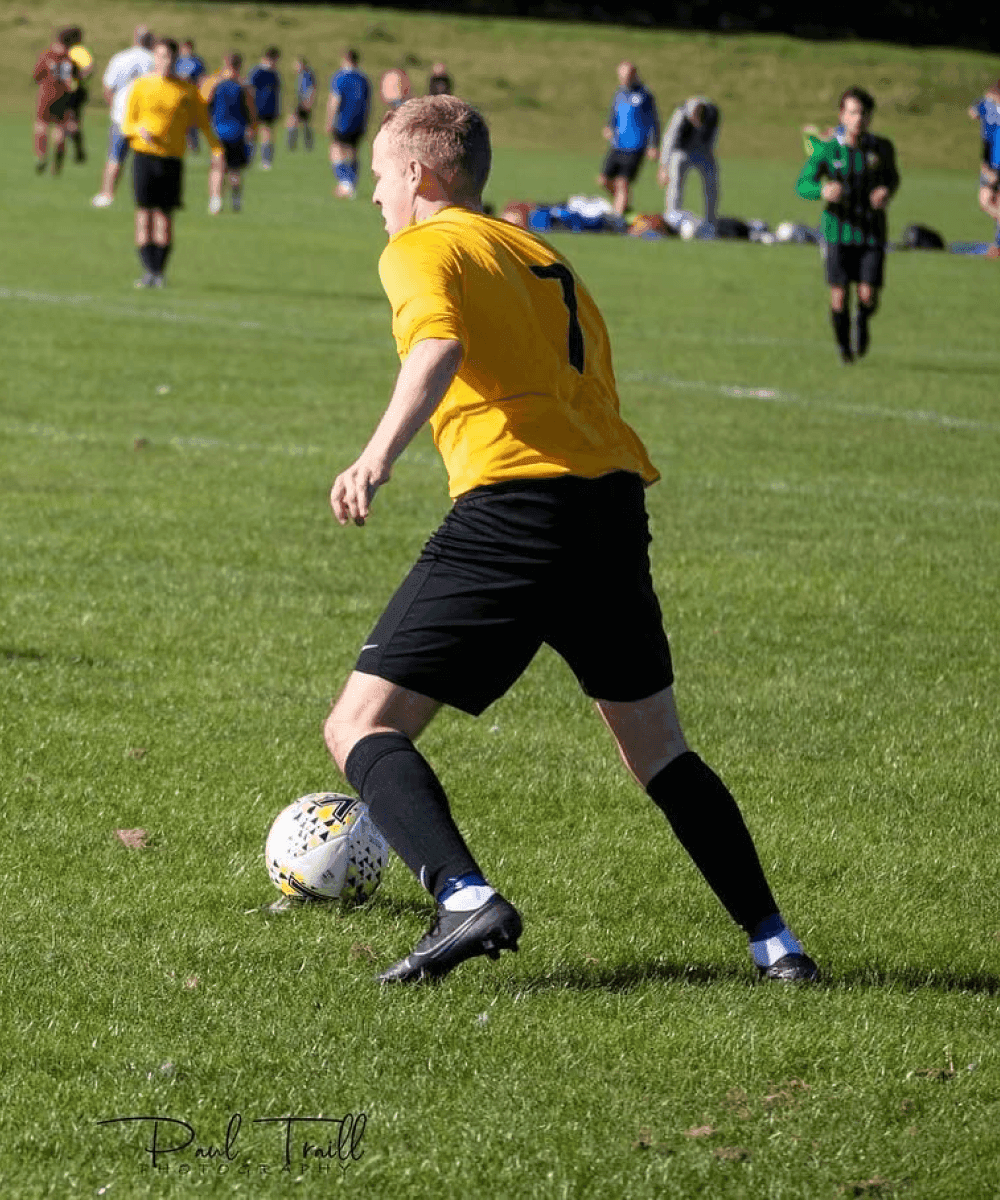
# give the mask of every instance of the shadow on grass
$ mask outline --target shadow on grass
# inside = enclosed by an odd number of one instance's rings
[[[625,992],[647,983],[679,983],[697,986],[738,983],[751,986],[756,979],[744,964],[695,964],[654,960],[609,967],[586,961],[565,965],[555,970],[510,980],[506,986],[511,990],[523,993],[556,990]]]
[[[681,984],[699,986],[740,984],[747,987],[764,986],[780,990],[791,985],[763,984],[746,964],[696,964],[654,960],[608,967],[585,961],[561,966],[555,970],[512,979],[504,985],[509,991],[537,993],[554,990],[626,992],[647,983]],[[823,974],[820,984],[804,986],[806,991],[854,990],[919,991],[960,992],[993,995],[1000,994],[1000,976],[989,972],[964,972],[950,973],[940,969],[915,966],[896,968],[871,966],[843,971],[821,967]]]

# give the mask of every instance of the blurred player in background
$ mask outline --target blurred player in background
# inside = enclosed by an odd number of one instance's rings
[[[316,93],[316,82],[315,75],[305,58],[299,56],[293,61],[296,74],[296,97],[294,109],[289,112],[287,119],[287,146],[289,150],[295,150],[300,128],[302,133],[304,148],[310,152],[313,147],[313,134],[311,122]]]
[[[614,736],[624,764],[664,815],[725,908],[746,933],[759,975],[787,982],[812,982],[818,969],[783,921],[736,802],[718,776],[687,746],[674,705],[671,656],[650,571],[645,488],[660,478],[639,438],[621,416],[607,328],[590,294],[565,259],[533,234],[483,214],[482,197],[492,154],[483,118],[461,99],[442,95],[421,97],[387,113],[373,146],[374,197],[390,239],[378,263],[402,365],[385,412],[357,460],[334,480],[329,502],[340,525],[366,523],[374,495],[391,477],[393,465],[427,420],[447,469],[453,505],[365,643],[325,726],[326,743],[340,769],[368,806],[372,821],[435,900],[434,922],[412,953],[379,974],[379,983],[408,984],[441,977],[467,958],[516,949],[523,923],[515,907],[488,883],[451,815],[443,785],[414,743],[444,703],[477,716],[514,684],[544,642],[563,655]]]
[[[34,68],[33,79],[38,85],[34,131],[34,147],[36,159],[36,173],[43,174],[48,164],[49,132],[51,128],[52,154],[52,174],[61,172],[65,150],[65,121],[68,99],[74,83],[74,68],[69,53],[69,43],[73,30],[65,29],[57,33],[48,47],[40,56]]]
[[[635,64],[624,60],[616,67],[619,87],[613,99],[609,117],[602,134],[612,145],[604,161],[598,183],[612,195],[615,212],[621,217],[628,210],[630,188],[638,173],[644,154],[654,161],[657,157],[660,129],[655,99],[641,82]]]
[[[91,201],[93,207],[102,208],[111,206],[123,164],[129,152],[129,143],[121,131],[129,90],[136,79],[152,70],[154,63],[152,52],[154,37],[146,26],[140,25],[135,28],[133,46],[112,56],[105,70],[102,82],[104,98],[110,110],[109,146],[101,190]]]
[[[703,97],[696,95],[674,110],[661,142],[659,160],[658,183],[666,188],[664,210],[667,220],[681,209],[685,177],[690,170],[696,170],[702,176],[705,216],[705,220],[714,224],[717,218],[719,189],[717,164],[714,149],[721,121],[718,106]]]
[[[252,90],[253,100],[257,116],[257,130],[260,137],[260,161],[262,170],[271,170],[274,150],[273,127],[280,115],[281,80],[276,68],[280,53],[277,47],[272,46],[265,50],[258,65],[251,70],[247,78],[247,83]]]
[[[68,31],[69,39],[67,44],[69,56],[73,64],[73,79],[74,85],[67,98],[66,114],[65,119],[66,135],[73,144],[76,163],[83,163],[86,159],[83,135],[83,109],[90,95],[85,83],[92,73],[94,64],[93,56],[87,48],[83,46],[83,30],[79,27],[73,27]]]
[[[191,39],[187,39],[180,43],[180,49],[175,68],[175,72],[178,78],[191,82],[196,88],[200,88],[202,81],[206,74],[206,66],[203,60],[195,51],[195,42]],[[187,147],[190,152],[199,153],[199,143],[197,127],[192,127],[187,132]]]
[[[814,148],[797,181],[796,190],[803,199],[827,201],[821,222],[821,245],[830,293],[831,320],[842,362],[850,363],[866,354],[869,346],[869,321],[876,311],[883,282],[887,232],[886,208],[900,185],[893,143],[868,132],[875,106],[874,98],[862,88],[854,87],[842,93],[839,112],[840,132],[828,140],[813,140]],[[857,291],[857,314],[852,345],[850,288],[853,283]]]
[[[209,213],[219,214],[223,207],[223,178],[229,184],[232,212],[240,212],[242,207],[242,173],[249,160],[248,145],[253,135],[256,116],[252,89],[239,78],[243,63],[242,55],[233,51],[225,57],[222,72],[207,85],[203,85],[202,94],[208,106],[214,130],[222,145],[223,156],[213,162],[213,178],[210,185]]]
[[[451,94],[453,90],[453,80],[447,69],[446,64],[442,61],[433,63],[428,83],[427,95],[436,95]]]
[[[995,258],[1000,257],[1000,80],[998,80],[975,105],[971,106],[968,111],[969,117],[979,122],[982,142],[982,158],[980,169],[978,198],[980,209],[996,223],[995,242],[988,252],[989,257]]]
[[[133,151],[133,178],[136,209],[135,241],[144,272],[136,287],[163,287],[165,266],[173,245],[173,212],[182,206],[182,174],[187,130],[198,126],[205,134],[214,154],[221,158],[222,146],[213,129],[207,108],[195,85],[175,75],[178,46],[172,39],[161,38],[154,43],[154,71],[136,80],[129,91],[122,127]]]
[[[405,102],[409,97],[411,89],[411,82],[406,72],[400,68],[389,68],[382,76],[380,83],[380,97],[389,109],[397,108]]]
[[[326,114],[326,131],[331,140],[330,149],[330,162],[337,181],[335,193],[338,197],[351,198],[355,197],[358,177],[358,159],[357,148],[367,129],[371,102],[371,87],[368,78],[359,68],[359,57],[357,51],[349,49],[344,52],[339,71],[331,78]]]

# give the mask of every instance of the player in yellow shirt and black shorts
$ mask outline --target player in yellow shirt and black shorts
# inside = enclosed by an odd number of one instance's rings
[[[145,273],[135,287],[163,287],[165,264],[172,248],[173,212],[182,206],[182,169],[188,127],[199,126],[204,132],[218,161],[223,148],[212,127],[207,107],[194,84],[175,75],[174,70],[178,49],[177,41],[163,38],[156,41],[153,48],[154,64],[152,73],[140,77],[132,84],[121,128],[133,151],[133,179],[136,210],[135,241]],[[219,172],[213,171],[211,177],[215,187]]]
[[[612,732],[626,766],[659,807],[730,914],[746,930],[760,975],[783,980],[813,980],[818,970],[783,922],[737,805],[715,773],[686,746],[673,701],[671,656],[650,574],[644,488],[659,478],[639,438],[620,415],[607,329],[592,298],[564,258],[534,235],[482,214],[481,195],[490,167],[489,133],[481,116],[462,100],[445,95],[413,99],[387,114],[373,145],[374,197],[390,237],[378,268],[393,311],[393,330],[402,364],[389,405],[362,454],[331,486],[331,507],[340,524],[365,524],[374,495],[411,439],[427,419],[447,468],[453,506],[372,631],[324,726],[331,756],[367,804],[375,824],[436,900],[435,922],[411,954],[377,976],[385,984],[441,977],[466,958],[516,949],[523,923],[515,907],[490,886],[454,822],[447,796],[414,742],[443,703],[477,716],[512,685],[544,642],[564,656]]]

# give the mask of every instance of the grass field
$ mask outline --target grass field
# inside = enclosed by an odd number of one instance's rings
[[[565,667],[548,651],[479,722],[445,712],[422,739],[481,862],[526,916],[521,953],[467,965],[439,988],[380,994],[371,976],[412,946],[429,917],[425,895],[396,860],[368,908],[273,915],[261,847],[272,816],[299,793],[342,787],[319,733],[329,703],[384,602],[447,505],[443,471],[425,432],[403,458],[364,530],[338,528],[327,511],[327,487],[362,444],[383,406],[397,366],[375,264],[385,237],[370,205],[334,203],[321,157],[278,153],[273,173],[250,172],[243,215],[206,216],[204,161],[192,162],[167,290],[137,294],[128,196],[103,213],[89,209],[100,165],[68,166],[60,180],[33,176],[24,97],[10,96],[0,120],[0,345],[0,789],[7,832],[0,854],[4,930],[0,974],[0,1193],[3,1197],[245,1195],[432,1197],[993,1198],[1000,1194],[1000,918],[997,907],[997,412],[996,263],[949,255],[894,255],[870,359],[850,371],[837,366],[814,249],[561,236],[557,241],[589,283],[610,324],[624,409],[664,476],[649,493],[655,570],[678,670],[678,696],[690,738],[738,794],[783,908],[827,976],[817,989],[756,987],[745,945],[634,784]],[[557,153],[543,149],[548,110],[517,132],[501,113],[492,200],[589,191],[600,147],[580,117]],[[931,162],[907,159],[892,228],[921,219],[956,239],[988,236],[955,146],[969,133],[961,113]],[[792,119],[786,153],[767,160],[724,148],[725,208],[771,220],[816,218],[793,194],[798,123],[827,112]],[[343,11],[337,22],[411,29],[421,55],[446,34],[486,76],[492,24]],[[170,6],[204,45],[256,10]],[[610,31],[525,25],[541,56],[607,37]],[[622,43],[708,53],[720,40],[631,32]],[[4,67],[56,10],[42,3],[10,30]],[[816,55],[848,74],[857,48],[787,44],[789,62]],[[350,1115],[354,1124],[294,1126],[286,1171],[284,1126],[262,1119]],[[152,1124],[98,1125],[120,1116],[159,1116],[158,1149],[190,1144],[151,1163]],[[93,5],[92,27],[113,14],[115,49],[138,9]],[[916,113],[892,115],[900,145],[922,143]],[[935,55],[885,51],[918,78]],[[323,14],[273,9],[268,21],[321,22]],[[127,849],[116,830],[146,829],[147,848]],[[641,207],[658,203],[647,173]],[[717,88],[750,86],[734,71]]]

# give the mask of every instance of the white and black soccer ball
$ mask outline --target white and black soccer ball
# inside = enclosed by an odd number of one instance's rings
[[[378,888],[388,859],[389,846],[369,817],[367,805],[358,798],[336,793],[315,793],[301,797],[281,811],[275,819],[266,840],[265,859],[269,875],[282,894],[292,900],[342,900],[360,903],[370,898]]]

